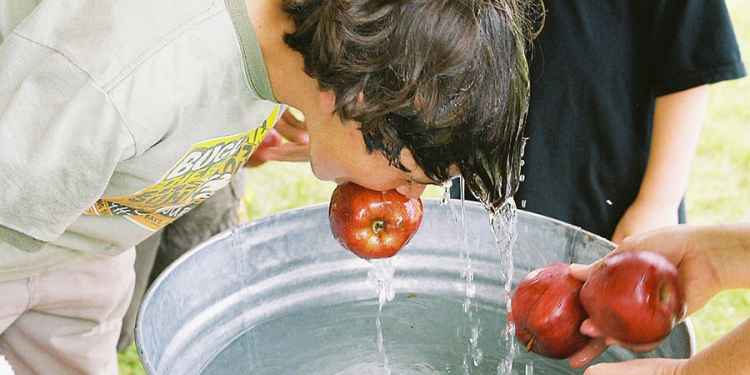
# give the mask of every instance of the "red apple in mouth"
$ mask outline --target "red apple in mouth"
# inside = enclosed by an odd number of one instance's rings
[[[676,267],[668,260],[662,256],[653,252],[641,251],[639,252],[619,252],[605,258],[590,274],[580,293],[581,302],[592,320],[593,324],[605,335],[626,344],[635,345],[657,343],[668,335],[676,323],[683,318],[686,310],[683,300],[683,294],[678,284],[678,273]]]
[[[394,255],[409,242],[421,224],[423,213],[423,206],[420,199],[410,199],[393,190],[382,192],[371,190],[352,183],[344,183],[335,189],[331,198],[329,209],[329,220],[334,237],[346,248],[358,256],[366,259],[375,258],[386,258]]]
[[[560,359],[568,357],[582,349],[591,339],[579,332],[580,326],[587,316],[579,300],[579,292],[583,283],[571,275],[568,264],[557,263],[552,265],[533,271],[526,276],[518,286],[512,298],[512,311],[509,317],[514,323],[516,327],[516,337],[525,345],[526,349],[547,357]]]

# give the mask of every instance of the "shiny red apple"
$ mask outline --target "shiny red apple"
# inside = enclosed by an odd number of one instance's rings
[[[557,263],[552,265],[533,271],[526,276],[518,286],[512,298],[512,311],[508,318],[514,322],[516,329],[516,337],[525,345],[528,350],[547,357],[560,359],[569,357],[581,349],[589,342],[590,338],[580,333],[580,326],[587,316],[579,300],[579,292],[583,283],[572,276],[568,264]]]
[[[423,206],[420,199],[410,199],[393,190],[382,192],[371,190],[352,183],[347,183],[338,186],[333,192],[329,208],[329,221],[334,236],[343,246],[362,258],[386,258],[394,255],[407,244],[416,232],[421,223],[423,214]]]
[[[614,338],[623,343],[632,345],[656,343],[668,335],[676,323],[684,317],[686,307],[683,302],[683,293],[678,283],[678,273],[676,267],[668,260],[662,256],[653,252],[642,251],[638,252],[619,252],[605,258],[590,274],[580,293],[581,302],[594,324],[604,335]]]
[[[255,167],[259,166],[263,164],[269,160],[267,153],[269,148],[274,147],[280,146],[283,142],[283,138],[279,133],[272,129],[271,128],[265,136],[263,140],[257,147],[252,154],[244,166],[251,167]]]

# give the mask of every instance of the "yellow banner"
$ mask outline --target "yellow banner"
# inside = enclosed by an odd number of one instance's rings
[[[262,141],[267,131],[273,128],[285,108],[279,104],[260,127],[245,133],[208,140],[194,145],[159,182],[131,195],[102,198],[85,211],[85,215],[106,216],[121,215],[129,220],[152,231],[162,228],[210,197],[217,191],[229,184],[232,177],[245,163],[255,149]]]

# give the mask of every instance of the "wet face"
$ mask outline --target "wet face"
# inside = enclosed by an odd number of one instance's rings
[[[331,94],[321,93],[321,110],[304,113],[310,135],[311,162],[313,171],[318,178],[338,183],[353,182],[371,189],[381,191],[393,189],[406,196],[415,198],[421,196],[427,184],[438,184],[425,175],[422,169],[418,167],[409,150],[401,150],[400,161],[409,171],[405,171],[391,165],[385,156],[378,152],[368,152],[361,132],[357,123],[353,121],[342,122],[339,116],[332,112],[334,99]]]

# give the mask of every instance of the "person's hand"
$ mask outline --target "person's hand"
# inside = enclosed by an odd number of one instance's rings
[[[700,227],[677,225],[633,236],[626,238],[614,252],[625,251],[640,251],[644,250],[658,253],[664,256],[678,268],[678,282],[685,294],[684,299],[689,315],[704,306],[712,296],[721,289],[718,268],[710,253],[711,244],[714,239],[710,231]],[[582,367],[598,356],[610,345],[622,345],[612,338],[604,337],[591,321],[587,320],[581,325],[581,332],[594,338],[590,344],[579,352],[572,356],[569,360],[572,367]],[[584,282],[597,263],[588,266],[578,265],[571,265],[571,274]],[[633,351],[640,352],[653,350],[659,344],[657,343],[627,348]]]
[[[681,375],[683,366],[686,360],[664,359],[657,358],[653,359],[644,359],[634,360],[616,363],[605,363],[589,367],[584,373],[584,375]]]
[[[646,232],[668,226],[674,225],[678,223],[678,215],[676,206],[668,204],[651,203],[641,200],[636,199],[626,211],[619,221],[611,240],[618,245],[627,237],[637,234]]]
[[[304,121],[295,114],[293,109],[289,109],[284,113],[275,126],[266,136],[263,141],[253,153],[245,164],[246,167],[256,167],[268,161],[309,161],[309,136]],[[286,139],[287,142],[283,142],[281,138]]]

